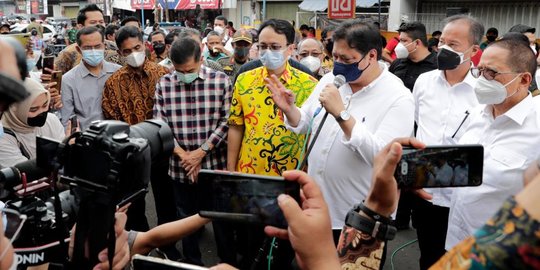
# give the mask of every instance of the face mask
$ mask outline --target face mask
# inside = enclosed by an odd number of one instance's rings
[[[45,123],[47,118],[48,112],[44,112],[34,117],[30,118],[27,119],[27,124],[32,127],[42,127]]]
[[[314,72],[318,71],[321,66],[321,62],[319,58],[310,55],[300,60],[300,63],[304,65],[309,68],[311,72],[316,73]]]
[[[191,83],[198,78],[198,73],[183,73],[176,71],[175,72],[179,81],[181,81],[187,84],[189,84]]]
[[[268,50],[268,49],[259,52],[259,58],[265,67],[270,70],[275,70],[281,67],[282,67],[286,60],[283,54],[284,50],[276,51]]]
[[[224,32],[224,28],[220,26],[214,26],[214,29],[213,30],[220,35],[222,35]]]
[[[464,58],[464,52],[457,52],[455,51],[447,45],[442,45],[444,46],[439,47],[439,51],[437,57],[438,65],[438,69],[441,70],[451,70],[456,68],[466,60],[462,59]]]
[[[339,75],[343,75],[345,78],[347,83],[348,82],[356,81],[362,74],[370,65],[369,63],[368,66],[362,70],[358,67],[359,63],[364,59],[367,54],[359,61],[351,64],[346,64],[335,61],[334,63],[333,73],[335,76]]]
[[[327,51],[330,55],[330,56],[332,55],[334,42],[332,41],[328,41],[326,45],[325,46],[325,47]]]
[[[126,61],[128,65],[134,68],[136,68],[140,67],[144,63],[146,56],[144,51],[142,52],[134,52],[132,53],[126,57]]]
[[[414,43],[412,42],[406,45],[403,45],[401,42],[396,46],[395,51],[397,58],[402,59],[407,58],[410,54],[410,53],[407,48],[410,45]],[[411,53],[415,51],[417,49],[415,48]]]
[[[495,36],[486,36],[486,39],[490,42],[491,42],[495,41],[497,37]]]
[[[245,58],[249,53],[249,49],[251,48],[245,47],[236,47],[234,50],[234,54],[239,58]]]
[[[157,43],[153,45],[153,48],[157,55],[160,55],[164,53],[166,48],[166,45],[162,43]]]
[[[84,62],[91,66],[95,67],[99,65],[103,61],[104,57],[104,50],[97,50],[91,49],[93,50],[82,50],[82,58]]]
[[[518,75],[511,81],[504,85],[499,82],[495,80],[490,80],[492,81],[486,80],[484,76],[480,76],[478,79],[474,90],[479,103],[482,104],[500,104],[505,101],[505,99],[514,95],[518,90],[511,94],[507,96],[506,86],[507,86],[516,80],[520,76]]]

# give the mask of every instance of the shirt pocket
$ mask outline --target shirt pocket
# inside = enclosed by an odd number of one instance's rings
[[[490,156],[493,161],[493,164],[499,168],[491,168],[491,170],[494,170],[493,174],[498,174],[507,175],[505,172],[520,170],[523,168],[527,160],[526,156],[509,149],[508,147],[499,146],[493,148],[490,152]],[[497,187],[507,187],[514,182],[509,179],[503,179],[506,177],[499,177],[492,175],[495,179],[494,178],[493,184]]]

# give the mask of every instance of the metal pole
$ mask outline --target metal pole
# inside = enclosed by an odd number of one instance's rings
[[[266,18],[266,0],[263,0],[263,4],[262,15],[262,22],[264,22]]]
[[[143,2],[142,0],[141,2],[141,19],[142,31],[144,31],[145,27],[144,9]]]
[[[380,26],[381,24],[381,0],[379,0],[378,3],[378,22]]]
[[[237,2],[240,3],[240,28],[243,24],[243,0],[241,0]]]

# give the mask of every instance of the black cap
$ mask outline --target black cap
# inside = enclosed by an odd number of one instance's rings
[[[521,24],[517,24],[517,25],[512,26],[509,31],[510,32],[528,33],[535,33],[535,28],[533,28],[533,27]]]

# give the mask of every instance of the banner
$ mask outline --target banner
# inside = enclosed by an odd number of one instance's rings
[[[176,9],[176,8],[179,4],[180,0],[159,0],[158,3],[158,4],[161,8],[162,9],[166,9],[166,7],[165,3],[167,3],[168,9],[172,10]]]
[[[353,18],[355,17],[356,1],[354,0],[328,0],[328,18],[333,19],[348,19]]]
[[[176,5],[176,9],[181,10],[192,9],[196,9],[197,5],[199,5],[201,9],[218,9],[222,8],[221,4],[223,0],[179,0],[179,2],[177,6]]]
[[[132,9],[140,9],[153,10],[155,6],[155,1],[153,0],[131,0],[131,5]]]

